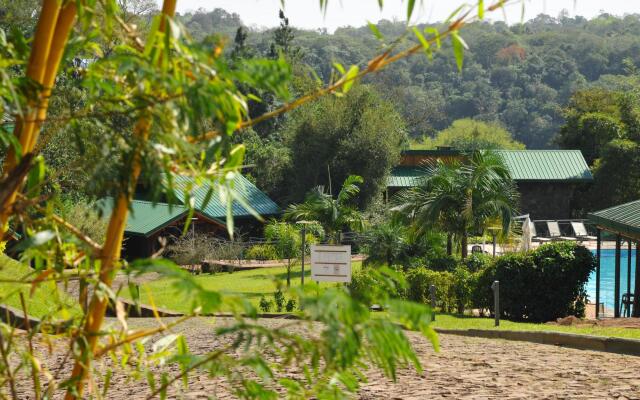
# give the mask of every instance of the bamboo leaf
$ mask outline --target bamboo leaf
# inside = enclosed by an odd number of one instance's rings
[[[425,53],[431,59],[431,55],[430,44],[425,38],[421,32],[415,27],[413,27],[413,29],[414,33],[422,45]]]
[[[359,72],[359,67],[355,65],[352,65],[346,75],[344,76],[344,80],[345,82],[342,88],[342,93],[346,94],[351,88],[352,87]]]
[[[384,37],[376,25],[370,22],[367,22],[369,28],[374,35],[378,40],[384,40]]]
[[[409,23],[409,21],[411,18],[415,5],[415,0],[409,0],[407,4],[407,23]]]
[[[457,31],[453,31],[451,34],[453,49],[454,54],[457,66],[459,71],[462,71],[464,56],[464,50],[467,46],[463,39],[459,35]]]

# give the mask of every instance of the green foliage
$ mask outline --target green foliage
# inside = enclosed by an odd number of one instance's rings
[[[272,300],[268,300],[263,296],[261,296],[259,304],[260,310],[265,313],[269,313],[271,310],[273,305],[273,301]]]
[[[435,284],[436,290],[436,306],[446,312],[451,312],[456,305],[453,274],[446,271],[435,271],[422,267],[409,270],[406,276],[407,284],[407,297],[409,300],[424,304],[430,304],[430,286]]]
[[[505,234],[511,231],[512,216],[517,211],[518,193],[513,180],[502,158],[493,151],[473,151],[462,161],[445,162],[440,160],[425,165],[425,177],[417,187],[408,189],[399,193],[395,200],[403,212],[413,223],[417,232],[436,229],[442,229],[459,244],[463,259],[467,253],[467,240],[469,233],[482,232],[490,224],[498,220]]]
[[[265,225],[265,238],[269,241],[273,241],[278,257],[284,259],[291,259],[299,256],[301,249],[301,239],[299,230],[292,224],[284,222],[279,222],[274,220]]]
[[[376,302],[380,295],[380,292],[385,292],[387,297],[400,299],[405,297],[405,280],[400,268],[390,269],[386,267],[380,268],[371,268],[367,267],[359,270],[353,273],[351,282],[347,285],[350,295],[356,300],[371,307],[373,304],[384,305]]]
[[[422,144],[412,145],[412,148],[417,148],[434,149],[441,146],[446,146],[461,150],[469,151],[491,149],[525,149],[524,144],[514,140],[509,132],[497,122],[490,122],[478,121],[470,119],[461,119],[453,122],[450,127],[437,133],[435,138],[425,137]]]
[[[622,136],[624,127],[620,118],[620,97],[618,93],[600,89],[578,91],[573,95],[564,114],[566,122],[561,128],[555,140],[562,147],[568,149],[580,149],[589,165],[593,164],[596,159],[600,158],[603,147],[609,142]]]
[[[380,224],[377,224],[364,233],[363,248],[364,253],[367,254],[367,263],[392,265],[399,263],[399,259],[404,257],[408,248],[407,237],[408,234],[407,229],[404,225],[390,221],[386,221]]]
[[[510,254],[497,258],[493,266],[482,272],[479,278],[479,290],[484,292],[483,299],[488,302],[483,306],[492,309],[490,283],[495,280],[500,281],[501,316],[511,320],[524,320],[536,322],[545,322],[569,315],[584,316],[584,305],[586,301],[584,286],[595,266],[595,259],[591,252],[583,246],[572,242],[559,242],[543,245],[531,252]]]
[[[91,238],[98,243],[103,243],[107,227],[108,221],[103,217],[99,215],[95,204],[81,200],[76,202],[68,201],[64,202],[63,205],[62,216],[76,227],[85,235]]]
[[[640,102],[635,94],[616,92],[600,89],[593,89],[578,92],[573,96],[569,107],[565,113],[567,121],[557,137],[557,143],[566,148],[577,148],[581,150],[592,167],[595,182],[592,186],[575,193],[574,208],[586,211],[603,208],[637,199],[640,194],[638,187],[640,176],[636,173],[640,160]]]
[[[295,310],[297,302],[296,301],[294,298],[291,298],[286,302],[285,309],[288,312],[292,312]]]
[[[244,254],[244,258],[258,260],[262,261],[269,260],[275,260],[279,258],[278,250],[275,246],[268,244],[257,244],[259,245],[254,245],[248,248]]]
[[[390,103],[380,98],[374,89],[365,85],[359,85],[351,89],[346,95],[339,97],[326,97],[313,104],[303,107],[294,113],[284,127],[285,142],[291,153],[291,168],[288,173],[286,183],[292,201],[300,201],[311,188],[319,185],[325,187],[325,192],[332,184],[335,191],[336,182],[343,182],[351,175],[360,175],[364,181],[358,201],[359,206],[366,206],[386,188],[386,180],[391,167],[397,163],[401,146],[405,139],[404,123],[402,118]]]
[[[594,164],[594,183],[589,191],[587,209],[600,209],[636,200],[640,197],[640,147],[640,143],[624,139],[617,139],[606,144],[602,150],[602,157]]]
[[[362,215],[354,205],[355,199],[360,192],[360,186],[363,182],[362,176],[350,175],[344,181],[340,190],[335,199],[332,194],[325,192],[324,187],[316,187],[308,193],[303,203],[290,205],[285,214],[285,218],[295,221],[314,221],[322,225],[330,240],[337,242],[339,234],[344,229],[361,230],[364,224]]]
[[[276,307],[276,311],[281,313],[285,305],[285,297],[283,293],[279,288],[274,294],[274,302]]]

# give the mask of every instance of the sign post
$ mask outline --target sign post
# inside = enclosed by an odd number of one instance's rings
[[[499,280],[498,282],[497,280],[492,283],[491,288],[493,290],[494,296],[494,318],[495,316],[494,326],[498,327],[500,323],[500,313],[499,292]]]
[[[325,245],[311,245],[311,276],[314,281],[319,282],[351,282],[351,246]]]

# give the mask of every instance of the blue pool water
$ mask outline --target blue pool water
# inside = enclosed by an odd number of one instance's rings
[[[601,272],[600,295],[600,302],[605,304],[605,308],[608,313],[613,313],[615,296],[614,297],[615,271],[615,250],[611,249],[601,250]],[[628,257],[627,247],[623,246],[621,253],[621,283],[620,290],[622,294],[627,292],[627,279]],[[586,287],[590,302],[595,302],[596,274],[595,269],[590,276],[589,280]],[[635,271],[635,245],[631,253],[631,281],[630,283],[631,293],[634,293]]]

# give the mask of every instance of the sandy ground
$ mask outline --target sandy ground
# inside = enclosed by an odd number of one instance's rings
[[[369,382],[364,384],[356,397],[364,399],[640,399],[640,358],[599,352],[584,351],[531,343],[440,335],[441,351],[436,354],[428,342],[417,334],[410,333],[410,337],[424,366],[424,372],[419,374],[412,370],[400,371],[398,381],[394,383],[375,370],[370,371]],[[192,352],[201,353],[222,346],[230,340],[213,337],[213,325],[226,324],[229,320],[221,319],[215,320],[202,318],[187,322],[176,331],[184,332]],[[209,378],[205,373],[197,373],[191,377],[189,391],[183,391],[179,385],[169,390],[170,398],[202,399],[209,398],[233,398],[226,383],[220,379]],[[111,399],[136,399],[145,398],[149,391],[145,381],[131,382],[123,376],[115,375],[112,380],[112,386],[107,397]],[[155,325],[152,319],[129,320],[131,325],[138,327]],[[22,381],[18,388],[24,399],[30,398],[30,390],[27,382]],[[259,322],[266,326],[277,326],[288,321],[280,319],[264,319]],[[46,363],[56,363],[62,360],[62,354],[49,355]],[[292,370],[290,377],[296,376]]]

